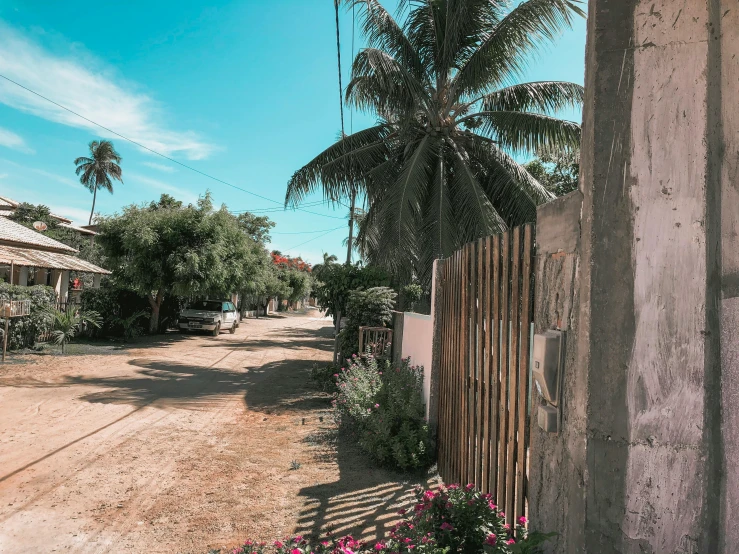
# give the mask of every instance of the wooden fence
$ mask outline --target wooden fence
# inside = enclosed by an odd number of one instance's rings
[[[500,235],[488,237],[467,245],[446,260],[442,270],[440,302],[437,311],[441,332],[439,379],[439,421],[438,438],[440,475],[446,483],[474,483],[479,489],[492,495],[500,510],[505,511],[507,522],[512,524],[526,513],[528,454],[528,417],[530,397],[529,350],[533,312],[532,262],[533,258],[533,225],[526,225]]]

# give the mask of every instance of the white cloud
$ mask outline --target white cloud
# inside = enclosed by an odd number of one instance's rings
[[[115,76],[113,71],[82,52],[78,45],[66,48],[67,56],[54,54],[0,20],[0,73],[26,87],[85,117],[113,130],[147,147],[167,155],[181,154],[190,159],[203,159],[214,150],[214,146],[205,142],[193,131],[173,131],[162,121],[162,111],[152,98],[136,90],[136,86]],[[0,102],[12,107],[48,120],[74,127],[89,129],[99,136],[116,137],[97,126],[5,80],[0,78]]]
[[[81,188],[82,186],[79,182],[74,180],[70,178],[64,177],[41,169],[35,168],[31,168],[32,171],[48,179],[50,179],[74,188]]]
[[[58,205],[49,206],[53,213],[72,220],[74,225],[87,225],[89,220],[90,212],[92,205],[92,195],[90,195],[90,209],[84,209],[70,206]],[[96,214],[98,211],[96,208]]]
[[[27,145],[23,138],[15,133],[4,128],[0,127],[0,146],[4,146],[25,153],[33,154],[35,151]],[[2,46],[0,46],[0,51],[2,50]],[[0,64],[2,64],[1,59]]]
[[[129,172],[125,178],[127,183],[134,185],[138,183],[154,189],[160,193],[167,193],[184,202],[194,204],[198,201],[198,196],[187,190],[151,177],[146,176]],[[153,195],[149,200],[158,200],[157,195]]]
[[[143,165],[157,170],[163,172],[168,173],[172,173],[176,170],[172,167],[167,165],[151,162],[143,162]]]

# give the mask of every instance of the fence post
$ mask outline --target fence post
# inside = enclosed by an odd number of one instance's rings
[[[437,307],[441,306],[442,282],[443,271],[445,260],[441,259],[436,259],[433,264],[431,302],[431,314],[433,330],[432,361],[430,374],[429,403],[428,411],[429,417],[429,427],[433,437],[437,437],[439,414],[439,382],[441,359],[441,351],[440,347],[442,338],[441,319],[437,313]]]
[[[403,325],[404,327],[404,313],[396,311],[393,314],[393,326],[392,324],[393,331],[392,346],[391,344],[392,352],[391,359],[394,364],[399,364],[402,359]]]

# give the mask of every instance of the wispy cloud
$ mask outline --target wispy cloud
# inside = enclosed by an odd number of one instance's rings
[[[40,175],[46,178],[66,185],[71,187],[78,188],[82,188],[82,185],[78,182],[70,178],[64,177],[57,174],[40,169],[36,168],[30,169],[35,173]]]
[[[125,183],[134,185],[137,184],[142,184],[150,188],[154,189],[160,193],[167,193],[186,203],[196,203],[198,196],[194,194],[190,191],[163,181],[143,175],[128,172]],[[155,200],[157,199],[154,195],[148,200]]]
[[[113,70],[81,51],[80,46],[66,47],[64,54],[53,53],[35,40],[0,21],[0,73],[21,84],[87,118],[116,131],[145,146],[167,155],[181,154],[190,159],[204,159],[214,150],[214,146],[204,141],[193,131],[175,131],[166,124],[160,106],[148,95],[137,91],[137,86],[116,76]],[[61,124],[93,130],[97,136],[116,137],[93,124],[5,80],[0,78],[0,102],[12,107]]]
[[[0,146],[4,146],[21,152],[32,154],[36,152],[28,146],[23,138],[10,130],[0,127]],[[0,46],[0,57],[2,54],[2,46]],[[0,64],[2,64],[2,60],[0,58]]]
[[[143,162],[143,165],[157,170],[163,172],[168,173],[172,173],[176,170],[172,167],[167,165],[151,162]]]

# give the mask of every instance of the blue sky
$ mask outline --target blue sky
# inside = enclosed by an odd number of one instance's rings
[[[88,118],[192,167],[255,193],[281,202],[287,181],[293,172],[337,139],[339,127],[333,0],[289,0],[214,2],[139,1],[105,2],[3,0],[0,4],[0,73]],[[72,159],[86,154],[88,141],[110,137],[123,158],[124,185],[117,184],[114,195],[99,192],[96,211],[108,215],[131,203],[149,202],[165,192],[190,202],[209,189],[217,204],[225,203],[232,210],[265,211],[276,223],[271,247],[316,263],[324,250],[344,256],[341,244],[346,235],[346,211],[318,205],[305,208],[315,213],[282,211],[279,205],[218,183],[145,151],[5,81],[0,78],[0,194],[23,202],[42,203],[80,223],[86,223],[93,196],[78,184]],[[582,83],[584,71],[585,20],[581,20],[554,45],[531,63],[528,80],[566,80]],[[346,85],[351,54],[352,14],[342,11],[342,59]],[[370,115],[355,113],[352,120],[355,131],[374,122]],[[361,37],[356,33],[355,49],[361,48]],[[395,0],[383,4],[394,11]],[[346,113],[348,132],[351,114]]]

